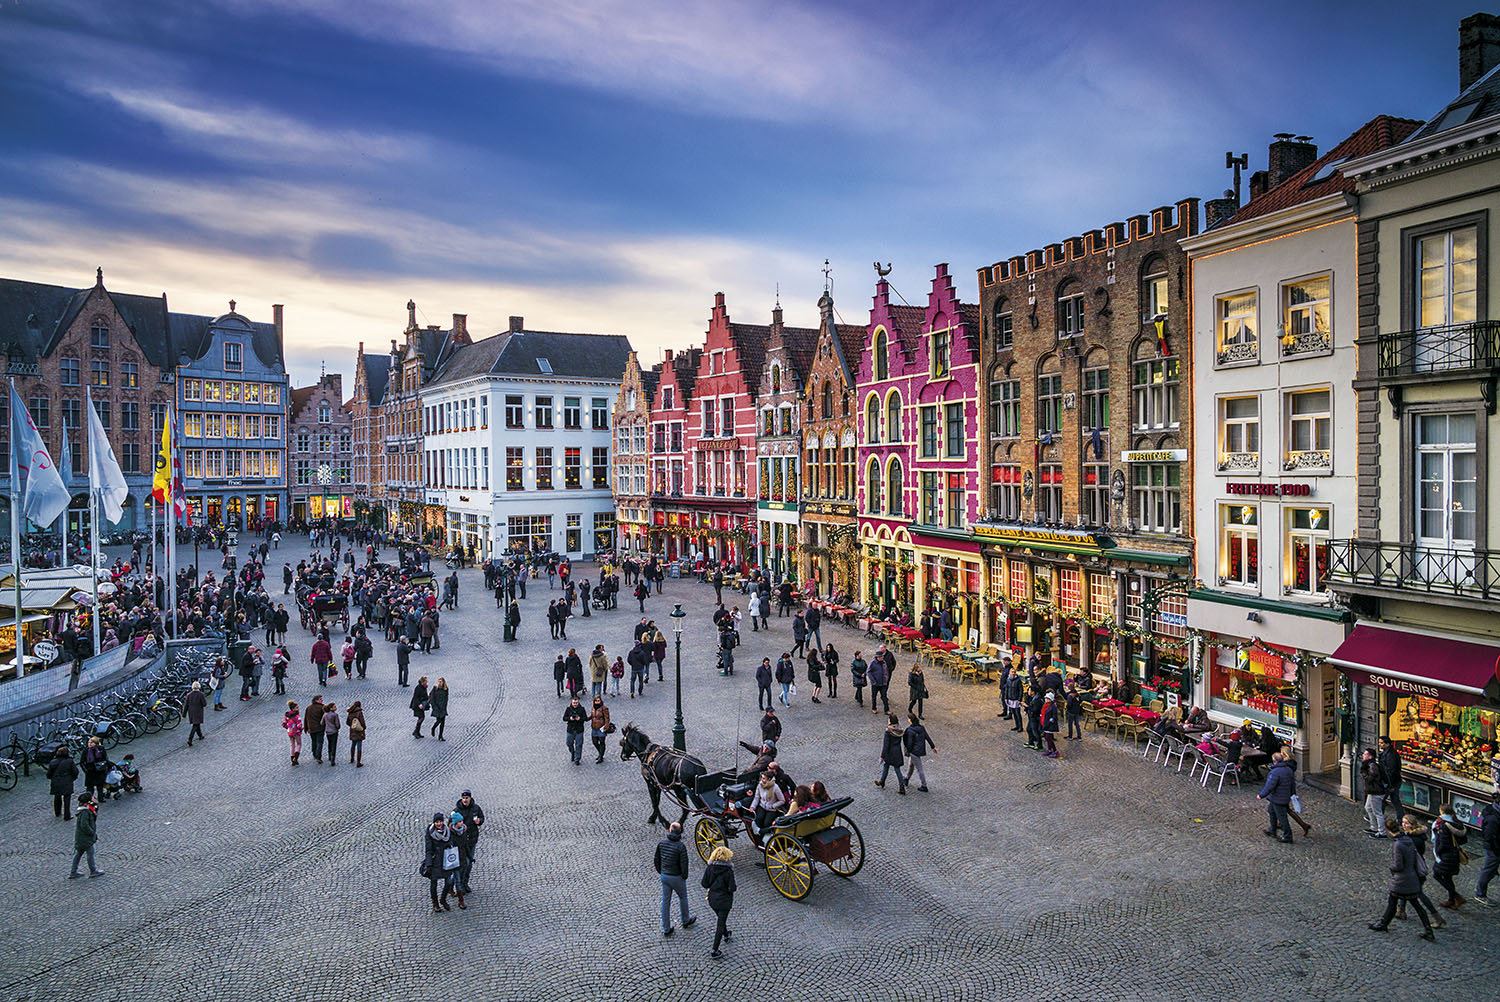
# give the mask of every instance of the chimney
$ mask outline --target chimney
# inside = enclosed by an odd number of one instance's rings
[[[1269,172],[1263,170],[1254,172],[1250,177],[1249,186],[1249,199],[1252,201],[1267,191],[1269,187]]]
[[[1270,188],[1274,188],[1292,176],[1310,165],[1318,159],[1318,153],[1316,145],[1310,142],[1310,136],[1295,136],[1290,133],[1281,133],[1276,135],[1269,147],[1268,167]]]
[[[1205,204],[1205,229],[1210,230],[1229,221],[1237,212],[1239,208],[1238,200],[1235,198],[1232,190],[1226,190],[1222,198],[1208,200]]]
[[[664,361],[668,364],[672,363],[674,357],[674,353],[672,349],[664,349]]]
[[[780,328],[783,324],[783,311],[782,306],[778,305],[773,308],[772,315],[772,326]]]
[[[273,318],[273,324],[279,344],[284,344],[284,335],[283,304],[272,304]]]
[[[1465,91],[1500,62],[1500,16],[1489,13],[1475,13],[1461,21],[1459,29],[1459,57],[1460,91]]]
[[[509,332],[520,332],[524,330],[524,317],[511,315],[509,318]]]
[[[453,321],[452,330],[456,340],[467,340],[466,314],[452,314]]]

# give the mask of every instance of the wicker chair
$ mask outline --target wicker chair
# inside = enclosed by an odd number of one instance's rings
[[[1117,719],[1116,732],[1121,739],[1128,738],[1138,745],[1150,732],[1139,721],[1127,716],[1121,716]]]

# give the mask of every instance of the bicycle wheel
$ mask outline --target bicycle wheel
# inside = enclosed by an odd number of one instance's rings
[[[0,791],[8,791],[16,786],[18,779],[18,772],[16,764],[12,759],[4,762],[0,762]]]
[[[163,724],[164,729],[169,730],[175,729],[183,720],[183,716],[179,708],[169,703],[161,705],[159,711]]]

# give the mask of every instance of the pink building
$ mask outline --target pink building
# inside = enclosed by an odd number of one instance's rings
[[[877,282],[857,384],[860,487],[861,597],[869,605],[883,609],[893,605],[919,619],[925,612],[948,613],[958,639],[982,641],[983,578],[979,544],[969,528],[979,517],[979,307],[960,303],[946,264],[937,265],[925,307],[891,303],[891,287],[884,277]]]

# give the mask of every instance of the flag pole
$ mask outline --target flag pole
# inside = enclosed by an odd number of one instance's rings
[[[15,659],[18,679],[25,675],[25,643],[23,629],[20,530],[21,507],[20,466],[16,449],[17,437],[15,433],[16,419],[12,406],[10,446],[11,484],[10,495],[11,547],[14,578],[15,632]],[[10,379],[10,401],[15,401],[14,380]]]
[[[171,404],[168,404],[164,416],[164,434],[168,436],[168,445],[164,459],[166,466],[166,477],[163,492],[163,499],[165,506],[164,519],[167,525],[164,548],[168,574],[167,581],[167,595],[169,607],[167,619],[170,625],[169,635],[174,638],[178,637],[176,558],[176,531],[177,525],[175,488],[175,428]]]
[[[98,655],[101,651],[101,613],[98,590],[98,566],[100,562],[100,549],[98,525],[99,515],[99,489],[97,484],[98,464],[95,460],[99,453],[98,444],[94,442],[94,418],[90,416],[88,465],[89,495],[91,584],[93,603],[92,612],[93,654]],[[92,413],[93,404],[90,391],[86,389],[86,405]]]

